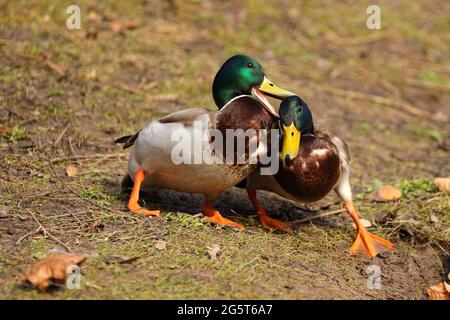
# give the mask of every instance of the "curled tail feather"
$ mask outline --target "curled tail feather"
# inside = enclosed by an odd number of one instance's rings
[[[123,149],[125,149],[133,145],[134,145],[135,142],[140,132],[140,131],[135,134],[121,137],[115,140],[114,143],[119,144],[124,144],[123,147]]]

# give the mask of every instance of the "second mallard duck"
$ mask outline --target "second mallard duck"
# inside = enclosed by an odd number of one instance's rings
[[[253,58],[243,55],[236,55],[226,61],[216,75],[213,86],[213,97],[220,110],[215,112],[200,108],[195,108],[178,111],[151,122],[144,128],[134,135],[119,138],[115,142],[124,144],[124,148],[135,146],[129,157],[128,170],[123,182],[123,186],[133,186],[128,204],[128,208],[135,213],[149,215],[159,215],[159,210],[148,210],[141,208],[138,202],[141,185],[145,188],[167,188],[183,192],[198,193],[205,195],[203,214],[213,223],[244,229],[242,225],[223,217],[213,207],[213,202],[221,193],[246,177],[251,171],[256,169],[258,165],[247,161],[255,154],[247,148],[241,154],[237,151],[234,155],[247,160],[242,164],[226,162],[224,154],[217,152],[212,142],[216,137],[211,133],[219,131],[224,139],[229,131],[235,129],[253,129],[257,131],[261,129],[269,129],[276,126],[277,113],[264,94],[269,94],[280,99],[294,94],[278,87],[268,80],[262,66]],[[256,151],[256,156],[269,147],[264,146]],[[178,162],[180,153],[183,161]]]
[[[258,213],[266,215],[264,208],[258,202],[256,196],[256,190],[265,190],[274,192],[285,198],[300,202],[312,202],[323,198],[333,189],[343,201],[347,211],[357,226],[356,240],[350,250],[352,254],[361,253],[373,257],[382,252],[393,250],[392,243],[368,232],[360,221],[357,211],[352,201],[352,193],[350,185],[350,157],[348,149],[344,141],[321,130],[315,130],[311,113],[306,103],[296,96],[292,96],[283,100],[279,108],[280,122],[280,128],[282,132],[282,146],[280,154],[280,169],[274,176],[262,175],[255,171],[247,179],[247,192]],[[280,221],[274,227],[290,232],[290,226]]]

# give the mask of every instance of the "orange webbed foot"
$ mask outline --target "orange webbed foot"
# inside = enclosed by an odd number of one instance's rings
[[[271,231],[275,229],[281,230],[290,234],[292,234],[292,228],[290,224],[270,217],[264,212],[265,213],[258,213],[260,218],[261,223],[265,229]]]
[[[269,217],[266,213],[265,209],[261,205],[257,199],[256,190],[252,188],[247,188],[247,193],[250,200],[254,206],[259,216],[260,220],[262,224],[265,229],[271,231],[275,228],[291,234],[292,233],[292,229],[291,225],[282,221]]]
[[[220,213],[219,211],[213,209],[212,204],[208,202],[206,202],[203,208],[203,213],[206,217],[209,222],[217,224],[221,226],[227,226],[240,230],[244,230],[245,228],[244,226],[238,223],[223,217]]]
[[[358,254],[362,255],[366,255],[372,258],[384,252],[391,251],[394,249],[394,245],[391,242],[373,234],[364,229],[358,231],[355,241],[352,246],[349,250],[351,254],[358,255]]]
[[[357,233],[355,241],[352,246],[349,250],[351,254],[359,254],[366,255],[372,258],[383,252],[390,251],[394,250],[394,245],[389,241],[368,232],[362,224],[355,208],[352,201],[348,200],[349,201],[345,201],[345,207],[347,211],[355,223],[357,227]]]
[[[132,213],[141,215],[152,216],[160,216],[160,210],[150,210],[144,209],[139,206],[138,206],[135,208],[134,209],[129,206],[129,210],[133,212]]]

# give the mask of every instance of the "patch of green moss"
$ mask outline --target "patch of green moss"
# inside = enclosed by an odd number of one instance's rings
[[[432,182],[426,179],[415,179],[413,180],[403,180],[400,184],[400,188],[403,196],[416,198],[426,193],[432,192],[436,189]]]
[[[14,125],[11,130],[10,137],[10,141],[16,142],[22,140],[26,139],[27,137],[26,129],[18,125]]]

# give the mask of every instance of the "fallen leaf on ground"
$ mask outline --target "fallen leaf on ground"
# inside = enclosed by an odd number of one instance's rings
[[[96,79],[97,77],[96,69],[95,68],[91,70],[91,71],[83,73],[83,76],[88,79]]]
[[[135,29],[138,25],[136,22],[114,22],[110,24],[109,27],[112,32],[119,33],[124,31],[129,30]]]
[[[8,211],[9,211],[7,207],[3,206],[1,207],[0,208],[0,218],[7,218],[8,216]]]
[[[167,242],[163,240],[157,240],[155,245],[156,249],[162,251],[160,250],[165,250],[166,248]]]
[[[444,282],[442,282],[428,288],[427,291],[430,300],[450,300],[450,293],[448,290],[449,285]]]
[[[217,244],[212,244],[212,245],[207,247],[208,251],[207,252],[211,259],[216,260],[217,258],[217,256],[220,251],[220,246]]]
[[[436,178],[434,179],[434,183],[438,188],[441,191],[450,194],[450,177],[446,177],[448,178]]]
[[[376,201],[393,201],[398,200],[401,196],[401,190],[396,187],[388,185],[384,186],[382,186],[377,189],[372,195],[371,197]]]
[[[45,291],[49,287],[50,281],[54,281],[58,283],[63,283],[66,279],[68,268],[74,265],[80,266],[87,258],[84,256],[73,255],[64,253],[56,253],[36,263],[29,272],[24,275],[24,279],[36,287],[41,291]]]
[[[97,12],[93,11],[89,11],[87,15],[87,20],[91,22],[95,22],[100,20],[101,18],[101,17]]]
[[[6,134],[10,132],[11,131],[11,127],[1,124],[0,125],[0,134]]]
[[[72,165],[68,165],[66,168],[66,172],[67,176],[72,177],[76,176],[78,174],[78,170],[76,166]]]

